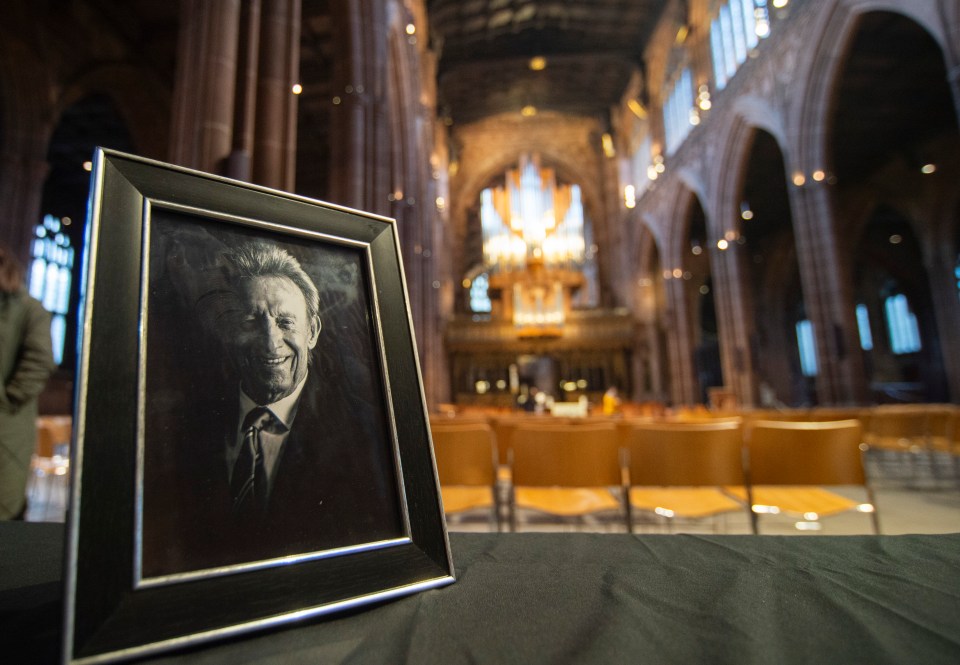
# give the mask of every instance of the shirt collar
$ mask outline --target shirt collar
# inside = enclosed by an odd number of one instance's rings
[[[300,395],[305,385],[306,375],[302,381],[297,385],[291,394],[273,403],[264,405],[260,405],[245,394],[241,387],[239,391],[240,413],[241,417],[257,406],[265,406],[285,427],[289,429],[296,414],[296,410]]]

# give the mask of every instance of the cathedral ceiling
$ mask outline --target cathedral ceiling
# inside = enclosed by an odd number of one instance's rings
[[[641,53],[667,1],[655,0],[427,0],[432,46],[439,55],[438,78],[439,114],[457,123],[470,122],[503,112],[518,112],[524,107],[580,115],[602,114],[619,101],[634,70],[641,68]],[[531,69],[532,58],[544,58],[543,69]]]

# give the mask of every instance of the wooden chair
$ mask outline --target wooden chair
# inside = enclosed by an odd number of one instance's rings
[[[511,469],[509,512],[511,530],[517,530],[517,509],[533,510],[565,519],[577,518],[582,520],[585,516],[607,512],[619,512],[625,525],[629,525],[629,508],[623,499],[624,481],[620,466],[617,430],[612,423],[575,425],[547,423],[526,423],[515,425],[510,436],[509,458]],[[619,491],[620,497],[615,496],[613,491]]]
[[[461,516],[473,511],[484,510],[489,512],[492,526],[499,531],[501,527],[501,505],[497,483],[497,450],[493,431],[489,424],[479,422],[462,424],[432,422],[431,427],[434,450],[445,514]]]
[[[881,405],[871,408],[865,417],[864,442],[868,444],[873,458],[879,463],[884,475],[915,482],[920,478],[920,462],[933,460],[928,445],[928,412],[919,405]],[[906,460],[906,469],[902,464]]]
[[[777,421],[756,421],[746,424],[745,441],[748,454],[747,475],[749,491],[746,496],[751,501],[754,533],[759,533],[758,514],[786,512],[802,516],[805,524],[818,523],[819,518],[850,510],[870,513],[874,533],[880,533],[876,503],[864,471],[862,453],[862,424],[857,419],[839,421],[817,422]],[[868,502],[861,503],[827,490],[823,486],[854,485],[864,487]]]
[[[621,429],[628,467],[629,495],[632,516],[639,510],[655,513],[665,519],[668,526],[672,531],[678,520],[701,520],[746,510],[749,521],[750,511],[748,502],[734,500],[720,488],[725,485],[745,486],[742,455],[743,435],[742,424],[737,420],[714,422],[681,423],[671,422],[632,422],[629,427]]]

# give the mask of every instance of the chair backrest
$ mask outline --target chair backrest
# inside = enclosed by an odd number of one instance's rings
[[[868,443],[880,445],[897,443],[917,445],[921,446],[925,444],[928,427],[928,416],[926,410],[908,405],[885,405],[874,407],[867,412],[865,430],[865,438]]]
[[[622,430],[624,447],[627,453],[630,484],[636,486],[678,486],[745,485],[742,456],[743,436],[742,424],[738,421],[720,421],[716,422],[680,423],[676,422],[632,423],[628,429]]]
[[[508,462],[508,454],[512,432],[521,425],[534,425],[539,427],[541,423],[554,425],[567,421],[549,415],[520,413],[505,415],[492,418],[492,425],[497,441],[499,462],[505,466]]]
[[[496,447],[492,427],[485,423],[447,424],[431,423],[431,429],[440,485],[477,485],[492,486],[496,480]]]
[[[814,422],[776,421],[754,421],[747,424],[745,438],[748,454],[749,481],[753,485],[866,485],[861,448],[863,426],[858,419],[838,421]]]
[[[72,416],[39,416],[37,420],[37,438],[36,453],[39,457],[50,458],[56,453],[59,446],[68,448],[71,442],[72,432]]]
[[[576,425],[545,423],[541,424],[526,423],[515,426],[510,434],[510,448],[512,460],[512,479],[515,486],[554,486],[577,487],[621,486],[622,482],[617,431],[613,423],[601,423]]]

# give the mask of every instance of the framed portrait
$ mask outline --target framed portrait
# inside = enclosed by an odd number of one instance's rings
[[[452,583],[453,569],[442,511],[396,227],[394,220],[108,150],[97,150],[92,180],[84,273],[75,415],[76,428],[66,564],[64,663],[109,662],[270,628]]]

